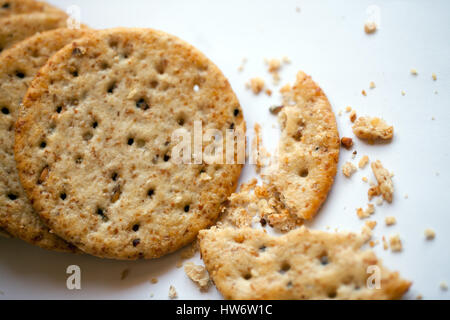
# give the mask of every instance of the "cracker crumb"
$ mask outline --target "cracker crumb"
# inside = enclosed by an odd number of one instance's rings
[[[364,176],[363,178],[362,176],[362,181],[366,183],[368,182],[368,178]]]
[[[272,94],[272,90],[268,89],[266,89],[265,92],[267,96],[271,96]]]
[[[394,130],[393,126],[387,124],[383,119],[375,117],[359,117],[356,121],[352,128],[353,132],[358,138],[367,140],[374,141],[378,139],[389,140],[393,138]]]
[[[403,248],[402,247],[402,243],[399,234],[394,234],[389,237],[389,241],[390,247],[392,252],[401,252]]]
[[[276,115],[282,110],[284,106],[282,105],[273,105],[269,107],[270,114],[271,113],[273,114]]]
[[[282,63],[286,64],[290,64],[291,62],[290,58],[286,56],[283,56],[282,59]]]
[[[383,203],[383,198],[378,198],[376,202],[377,207],[378,206],[381,206]]]
[[[411,74],[415,76],[419,74],[418,73],[416,69],[414,68],[413,67],[410,71]]]
[[[406,92],[402,90],[401,93],[402,96],[405,96]]]
[[[158,279],[154,277],[155,278],[153,278],[149,281],[153,284],[154,284],[158,283]]]
[[[338,116],[342,116],[342,110],[339,110],[338,112]]]
[[[360,160],[358,164],[358,166],[361,170],[362,169],[367,165],[369,161],[369,157],[366,155],[364,155]]]
[[[177,261],[176,266],[176,268],[181,268],[183,266],[183,262],[184,261],[181,260]]]
[[[406,199],[410,198],[409,197],[408,194],[405,194],[404,197]]]
[[[357,154],[357,152],[355,149],[352,153],[352,159],[356,159],[355,158]]]
[[[423,299],[423,295],[422,294],[418,294],[416,297],[417,300],[422,300]]]
[[[367,96],[367,94],[365,90],[362,90],[361,92],[363,96]]]
[[[247,84],[247,88],[250,88],[255,95],[259,94],[263,89],[265,85],[265,83],[263,79],[259,77],[255,77],[255,78],[250,79],[249,83]]]
[[[238,67],[238,71],[241,72],[243,71],[245,66],[247,62],[247,58],[244,57],[241,62],[240,66]]]
[[[357,215],[360,219],[364,219],[369,217],[369,216],[375,212],[375,208],[373,204],[368,204],[367,208],[364,210],[361,208],[357,208],[356,211]]]
[[[349,118],[352,123],[355,122],[355,121],[357,117],[356,111],[354,110],[353,109],[349,116]]]
[[[368,227],[372,230],[374,229],[377,224],[377,222],[373,220],[368,220],[370,221],[366,221],[365,224]]]
[[[372,80],[369,85],[369,88],[372,89],[376,88],[376,86],[374,82]]]
[[[372,170],[378,183],[379,192],[380,192],[384,200],[385,200],[390,203],[392,202],[394,189],[393,183],[391,179],[392,176],[387,169],[384,168],[379,160],[376,161],[371,163]]]
[[[432,78],[435,82],[437,79],[437,75],[434,73],[432,73]]]
[[[351,149],[352,145],[353,147],[353,142],[352,138],[347,137],[343,137],[341,140],[341,142],[342,146],[346,148],[347,150]]]
[[[169,290],[169,291],[168,295],[170,299],[173,299],[177,298],[178,295],[174,286],[172,285],[170,285]]]
[[[296,12],[299,13],[301,12],[301,8],[300,7],[296,7]]]
[[[128,269],[124,269],[121,274],[121,280],[123,280],[127,278],[130,272],[130,269],[126,268]]]
[[[444,281],[442,281],[439,286],[442,291],[446,291],[448,290],[448,286],[446,282]]]
[[[377,29],[377,24],[375,22],[371,21],[367,21],[364,25],[364,30],[366,34],[370,34],[374,33]]]
[[[347,161],[343,166],[342,169],[343,175],[349,178],[356,170],[356,168],[352,163]]]
[[[348,113],[352,111],[352,108],[349,106],[348,105],[345,109],[346,112]]]
[[[385,222],[387,226],[390,226],[396,224],[396,218],[392,216],[389,216],[385,218]]]
[[[432,240],[434,239],[436,235],[434,230],[429,228],[425,230],[424,233],[427,240]]]
[[[387,250],[389,247],[388,242],[387,242],[385,237],[383,235],[382,239],[383,247],[384,250]]]
[[[205,267],[201,265],[196,265],[192,262],[188,262],[184,267],[184,270],[186,274],[200,289],[200,290],[205,291],[209,288],[210,282],[210,278],[208,273]]]

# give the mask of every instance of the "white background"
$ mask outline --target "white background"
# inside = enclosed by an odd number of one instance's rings
[[[358,154],[355,163],[366,153],[372,160],[380,159],[386,167],[394,172],[395,195],[393,203],[377,207],[373,218],[379,223],[375,229],[375,239],[399,232],[405,251],[396,254],[383,250],[380,244],[375,249],[389,268],[399,270],[404,277],[414,282],[406,298],[414,299],[420,293],[427,299],[450,299],[450,292],[440,290],[439,285],[443,280],[450,284],[450,208],[449,134],[450,108],[449,101],[450,1],[365,1],[361,0],[345,1],[248,1],[238,0],[216,1],[207,0],[171,1],[52,0],[61,8],[74,4],[80,6],[83,22],[96,29],[120,26],[156,28],[176,35],[196,46],[215,62],[228,78],[240,100],[250,130],[257,121],[264,127],[264,143],[272,148],[276,145],[278,129],[273,127],[277,120],[268,113],[268,106],[280,102],[278,94],[268,97],[264,94],[256,97],[245,88],[245,83],[250,77],[260,76],[266,78],[269,86],[277,93],[279,88],[274,86],[264,64],[264,58],[280,58],[287,55],[293,62],[281,71],[282,83],[293,81],[298,70],[304,70],[318,82],[328,96],[335,112],[341,136],[352,136],[348,114],[336,115],[349,104],[361,115],[381,116],[395,126],[395,137],[392,143],[370,146],[359,140],[354,141]],[[47,252],[16,240],[0,239],[0,299],[31,298],[167,299],[170,284],[175,286],[181,299],[215,299],[221,297],[214,287],[202,294],[175,263],[180,260],[178,253],[152,261],[123,262],[104,260],[93,257]],[[360,180],[364,176],[374,180],[370,168],[366,167],[347,180],[339,170],[332,192],[311,227],[359,231],[364,223],[356,217],[355,208],[366,206],[368,185]],[[82,272],[82,290],[66,290],[66,267],[72,264],[80,265]],[[376,34],[366,35],[363,30],[367,8],[375,4],[380,16],[380,27]],[[424,241],[424,230],[429,227],[436,231],[437,237],[432,241]],[[397,226],[385,227],[384,218],[391,215],[397,218]],[[254,167],[247,166],[242,177],[243,182],[254,175]],[[351,158],[351,152],[342,149],[339,166]],[[242,74],[236,70],[245,56],[248,62]],[[120,280],[123,269],[131,270],[126,280]],[[410,68],[418,69],[418,76],[410,75]],[[155,276],[159,279],[158,284],[151,284],[149,280]],[[376,89],[369,89],[369,81],[375,81]],[[431,79],[432,72],[437,74],[437,82]],[[367,98],[361,95],[363,88],[367,93]]]

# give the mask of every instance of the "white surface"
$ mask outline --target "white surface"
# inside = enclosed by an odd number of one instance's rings
[[[276,121],[268,112],[268,106],[280,102],[277,94],[269,98],[263,94],[257,97],[246,90],[244,84],[250,77],[263,76],[275,91],[263,62],[264,58],[280,58],[286,54],[293,62],[282,70],[282,83],[293,81],[297,70],[302,69],[318,82],[328,96],[336,113],[349,105],[355,108],[359,115],[381,116],[395,126],[395,139],[391,144],[370,146],[356,139],[357,160],[366,153],[372,159],[380,159],[388,169],[394,171],[395,198],[392,204],[377,207],[373,217],[378,223],[374,233],[376,239],[399,232],[403,241],[404,251],[396,255],[384,250],[380,244],[375,249],[388,267],[400,271],[402,276],[415,282],[406,298],[415,298],[420,292],[425,298],[450,299],[450,292],[439,290],[440,281],[450,282],[450,256],[448,251],[450,222],[450,154],[449,58],[450,54],[450,1],[358,1],[242,1],[237,0],[217,1],[130,1],[53,0],[60,8],[75,4],[81,7],[82,21],[95,29],[119,26],[157,28],[176,35],[196,46],[218,65],[230,81],[241,102],[249,130],[256,121],[264,126],[264,144],[272,147],[276,145],[278,129],[271,128]],[[179,252],[155,261],[122,262],[103,260],[93,257],[47,252],[16,240],[0,239],[0,299],[31,298],[48,298],[77,299],[81,298],[150,299],[166,299],[170,283],[175,286],[181,299],[220,299],[220,294],[213,288],[203,295],[175,264],[179,259]],[[311,226],[317,228],[329,227],[358,231],[364,223],[356,217],[355,208],[367,205],[367,185],[360,180],[364,176],[374,179],[367,166],[348,180],[339,171],[332,191],[325,205]],[[362,31],[369,5],[377,5],[381,19],[378,33],[368,36]],[[82,272],[82,290],[66,290],[66,267],[71,264],[80,265]],[[341,136],[352,136],[348,113],[337,118]],[[430,226],[438,233],[434,241],[425,241],[423,231]],[[397,218],[397,226],[385,227],[384,218],[391,215]],[[339,166],[351,158],[351,152],[342,149]],[[253,167],[247,166],[242,177],[243,181],[254,175]],[[243,73],[236,71],[243,57],[249,58]],[[130,268],[130,275],[124,280],[120,280],[122,270]],[[418,69],[418,76],[411,76],[410,68]],[[157,285],[148,282],[153,277],[160,279]],[[369,89],[370,80],[376,83],[376,89]],[[433,72],[437,73],[438,81],[430,79]],[[367,97],[362,96],[361,89],[366,89]]]

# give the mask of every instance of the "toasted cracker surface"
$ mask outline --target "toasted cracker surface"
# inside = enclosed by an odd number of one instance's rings
[[[283,100],[283,107],[278,116],[282,131],[279,145],[278,158],[278,165],[272,168],[266,176],[272,185],[280,194],[281,200],[292,213],[303,219],[311,219],[317,212],[325,200],[332,185],[336,174],[340,143],[335,117],[327,98],[321,89],[311,78],[303,72],[299,72],[295,83],[292,87],[288,85],[282,88]]]
[[[5,17],[0,19],[0,52],[5,50],[11,47],[15,44],[39,32],[66,27],[67,16],[65,13],[51,12],[44,12],[40,13],[21,14]]]
[[[58,29],[36,35],[3,52],[0,56],[0,104],[1,108],[0,119],[0,148],[1,152],[0,163],[0,227],[4,228],[7,232],[30,243],[49,249],[69,251],[75,249],[71,245],[49,232],[49,228],[43,224],[33,209],[20,183],[13,152],[14,140],[14,127],[19,111],[19,106],[25,94],[30,83],[39,70],[54,53],[72,41],[86,34],[86,31],[63,29]]]
[[[0,0],[0,18],[1,18],[13,15],[29,13],[36,12],[62,12],[61,10],[49,4],[42,1],[28,0]]]
[[[365,241],[362,236],[350,233],[332,233],[309,230],[303,227],[279,237],[271,236],[261,230],[246,228],[239,229],[214,227],[209,230],[202,230],[199,235],[202,258],[216,286],[226,299],[399,299],[408,289],[411,283],[401,278],[398,273],[387,270],[371,250],[361,250],[361,246]],[[369,266],[378,267],[380,278],[380,289],[370,288],[367,284],[372,273],[367,271]]]
[[[148,29],[130,29],[120,28],[98,32],[63,49],[52,57],[33,82],[24,100],[24,111],[17,123],[15,153],[22,184],[33,202],[34,207],[47,224],[60,236],[88,253],[101,257],[121,259],[154,258],[171,252],[191,242],[200,230],[210,225],[217,219],[222,204],[235,189],[242,165],[236,164],[178,164],[172,161],[172,150],[179,141],[171,141],[174,130],[183,128],[192,134],[195,121],[202,121],[204,130],[209,128],[219,130],[225,138],[225,130],[232,127],[246,131],[240,105],[227,80],[216,66],[200,52],[180,39],[162,32]],[[200,179],[201,173],[206,173],[211,179]],[[45,148],[39,147],[45,140]]]

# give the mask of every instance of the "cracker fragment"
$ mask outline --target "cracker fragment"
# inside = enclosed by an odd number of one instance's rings
[[[350,233],[334,233],[312,230],[302,227],[279,237],[271,236],[263,231],[248,228],[238,229],[214,227],[208,230],[202,230],[199,235],[201,252],[205,265],[218,289],[226,299],[398,299],[407,291],[411,283],[401,278],[398,273],[387,270],[371,250],[360,250],[365,241],[361,235]],[[367,285],[369,266],[377,266],[381,272],[381,289],[371,289]]]
[[[433,240],[435,238],[436,234],[434,230],[430,228],[427,228],[424,232],[425,236],[427,240]]]
[[[393,198],[394,188],[393,183],[391,177],[392,176],[387,169],[384,168],[379,160],[376,161],[371,163],[372,170],[378,183],[378,187],[379,191],[383,197],[383,199],[390,203],[391,203]]]
[[[367,218],[375,212],[375,208],[374,205],[369,203],[367,206],[367,207],[364,211],[362,208],[358,208],[356,211],[359,218],[362,219]]]
[[[413,67],[410,71],[411,74],[415,76],[418,75],[418,71],[414,68]]]
[[[358,166],[361,170],[362,169],[367,165],[369,161],[369,157],[366,155],[364,155],[360,160],[358,164]]]
[[[176,290],[174,286],[172,285],[170,285],[169,290],[169,291],[168,295],[170,299],[174,299],[178,297],[177,291]]]
[[[364,30],[366,34],[370,34],[374,33],[377,29],[377,24],[375,22],[371,21],[367,21],[364,25]]]
[[[352,123],[355,122],[355,121],[357,117],[356,111],[354,110],[352,110],[349,116],[349,118]]]
[[[264,88],[265,87],[265,83],[263,79],[259,77],[255,77],[255,78],[250,79],[247,85],[248,89],[249,87],[255,95],[259,94]]]
[[[348,161],[343,165],[342,170],[343,174],[348,178],[355,172],[356,172],[356,167],[350,162]]]
[[[353,147],[353,142],[352,138],[347,137],[343,137],[341,140],[342,147],[343,145],[347,150],[351,149],[352,145]]]
[[[385,223],[387,226],[391,226],[395,224],[396,224],[396,218],[392,216],[389,216],[385,218]]]
[[[434,73],[432,73],[432,78],[435,82],[437,79],[437,75]]]
[[[186,274],[200,289],[200,290],[205,291],[209,288],[210,284],[210,280],[209,275],[205,267],[201,265],[197,265],[191,262],[187,262],[184,267],[184,270]]]
[[[374,141],[378,139],[389,140],[393,138],[394,130],[393,126],[388,125],[384,120],[376,117],[359,117],[354,124],[352,128],[353,132],[358,138],[368,140]]]
[[[394,234],[389,237],[389,244],[392,252],[401,252],[403,248],[402,246],[402,242],[399,234]]]
[[[444,281],[442,281],[439,286],[442,291],[446,291],[448,290],[448,286],[446,282]]]

